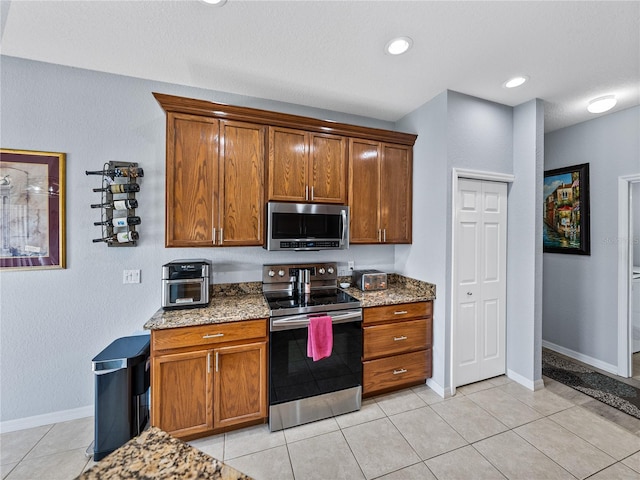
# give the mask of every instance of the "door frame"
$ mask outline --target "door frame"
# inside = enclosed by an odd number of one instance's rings
[[[496,172],[454,168],[452,169],[451,216],[451,269],[450,300],[451,321],[450,330],[450,353],[449,357],[450,367],[450,394],[453,396],[456,390],[454,379],[455,375],[455,331],[456,321],[455,294],[454,296],[456,281],[456,257],[455,253],[456,241],[456,215],[458,204],[457,196],[459,179],[461,178],[475,180],[499,182],[508,184],[513,183],[515,179],[515,175]],[[508,206],[509,189],[507,187],[507,204]],[[508,217],[509,213],[507,213],[507,228],[508,226]],[[508,261],[508,249],[507,251],[507,263]]]
[[[632,215],[631,198],[632,184],[640,182],[640,174],[622,176],[618,178],[618,282],[618,354],[617,375],[627,378],[631,376],[632,309],[631,298],[631,290],[632,286],[631,279],[633,263],[632,258],[633,245],[632,230]]]

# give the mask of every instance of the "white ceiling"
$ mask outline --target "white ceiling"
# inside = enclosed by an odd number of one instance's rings
[[[620,98],[614,111],[640,104],[640,1],[521,1],[499,2],[475,1],[260,1],[230,0],[222,7],[210,6],[198,0],[58,1],[2,0],[2,54],[11,56],[246,95],[394,121],[448,89],[513,106],[538,97],[545,101],[545,131],[550,131],[595,117],[585,110],[588,99],[614,92]],[[413,38],[413,49],[398,58],[384,54],[383,47],[390,38],[401,35]],[[517,74],[531,77],[524,86],[508,90],[501,83]]]

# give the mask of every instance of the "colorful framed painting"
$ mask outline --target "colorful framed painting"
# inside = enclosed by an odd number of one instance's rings
[[[590,255],[590,216],[589,193],[589,163],[567,167],[544,171],[543,241],[543,249],[545,253],[560,253],[586,255]]]
[[[60,153],[5,149],[0,149],[0,270],[45,269],[62,269],[66,267],[65,234],[65,153]]]

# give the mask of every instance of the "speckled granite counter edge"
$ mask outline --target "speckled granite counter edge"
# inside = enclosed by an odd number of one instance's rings
[[[150,330],[233,322],[256,319],[265,319],[269,317],[269,307],[262,293],[262,282],[246,282],[248,283],[216,284],[211,287],[211,300],[209,306],[199,308],[175,310],[166,310],[160,309],[145,323],[144,328]],[[365,292],[351,286],[344,291],[361,301],[362,307],[369,307],[432,300],[436,298],[436,286],[430,283],[392,273],[388,277],[388,290]],[[350,282],[352,277],[341,277],[338,282]]]
[[[248,476],[155,427],[151,427],[132,439],[100,461],[94,466],[79,476],[75,480],[98,480],[115,479],[122,480],[148,478],[161,479],[176,479],[243,480],[252,480]]]

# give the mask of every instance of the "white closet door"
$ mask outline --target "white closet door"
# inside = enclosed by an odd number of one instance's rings
[[[498,182],[459,179],[456,206],[455,267],[454,356],[454,385],[458,386],[505,374],[506,322],[506,236],[507,214],[507,184]]]

